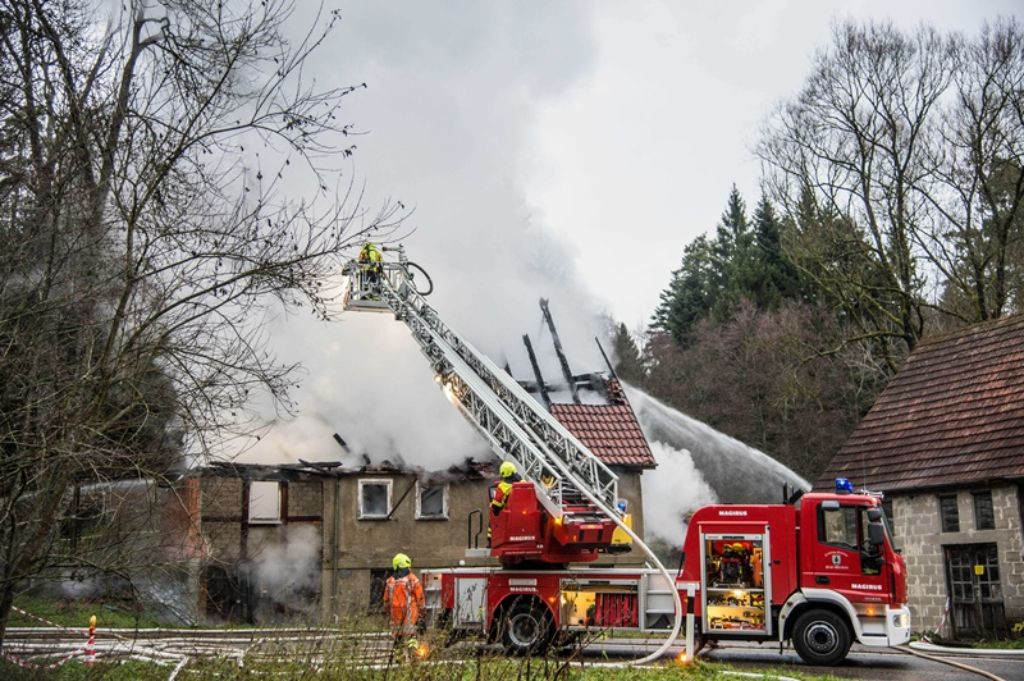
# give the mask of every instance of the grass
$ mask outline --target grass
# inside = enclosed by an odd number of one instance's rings
[[[1024,650],[1024,637],[1017,637],[1019,638],[1007,639],[981,640],[971,643],[971,647],[976,648],[1011,649],[1012,650]]]
[[[233,658],[192,658],[178,675],[177,680],[249,680],[310,681],[314,679],[373,681],[605,681],[727,680],[739,678],[727,674],[732,668],[726,664],[700,661],[688,666],[666,663],[640,668],[615,668],[592,666],[602,662],[596,658],[586,658],[584,665],[555,658],[507,658],[470,647],[445,650],[439,645],[433,646],[437,652],[426,663],[406,661],[402,655],[387,669],[355,669],[352,659],[364,659],[373,649],[375,639],[361,636],[335,636],[331,633],[358,634],[383,628],[382,618],[361,616],[332,627],[321,628],[328,631],[312,650],[289,648],[290,644],[267,637],[259,650],[252,649],[241,668]],[[143,628],[169,625],[143,612],[132,612],[125,604],[101,601],[68,601],[23,596],[15,602],[18,607],[64,626],[80,629],[87,627],[90,615],[97,615],[99,628]],[[90,668],[74,660],[55,670],[23,669],[0,659],[0,679],[15,681],[39,681],[54,679],[61,681],[166,681],[174,666],[134,661],[120,663],[103,660]],[[804,681],[834,681],[834,677],[808,674],[781,667],[755,670],[768,678],[779,675],[798,678]],[[10,626],[45,626],[36,621],[12,612]],[[217,628],[241,631],[249,627],[231,625]],[[318,656],[319,672],[310,659],[313,654]]]
[[[34,615],[51,621],[61,626],[76,628],[88,628],[90,615],[96,615],[99,627],[118,628],[144,628],[165,626],[169,623],[162,622],[146,612],[134,611],[128,606],[120,602],[105,600],[70,600],[25,596],[15,598],[14,605]],[[22,627],[48,626],[41,622],[12,611],[8,626]]]
[[[188,664],[179,675],[178,679],[237,681],[273,678],[278,681],[305,681],[313,679],[326,679],[344,681],[639,681],[731,681],[739,677],[727,675],[731,668],[727,665],[702,662],[686,667],[671,663],[638,668],[617,668],[566,666],[557,660],[545,659],[480,659],[454,661],[432,665],[417,663],[397,663],[388,669],[366,670],[351,669],[345,660],[329,661],[320,674],[301,662],[269,664],[252,664],[240,669],[231,660],[201,660]],[[0,661],[0,677],[13,681],[166,681],[172,667],[146,663],[102,664],[88,667],[76,662],[65,665],[56,671],[26,670]],[[765,678],[781,675],[808,681],[837,681],[833,676],[806,675],[791,671],[765,668],[753,672],[765,674]]]
[[[129,604],[113,600],[99,599],[58,599],[33,596],[20,596],[13,601],[15,606],[31,614],[68,628],[87,628],[90,616],[96,615],[98,628],[143,628],[170,627],[186,629],[180,623],[161,619],[148,612],[134,608]],[[351,632],[370,631],[379,631],[386,626],[384,616],[364,615],[346,620],[336,625],[313,625],[304,621],[284,621],[270,625],[258,625],[227,623],[214,625],[202,624],[191,628],[237,630],[291,627],[298,628],[313,628]],[[37,620],[12,611],[7,625],[13,627],[42,627],[49,626]]]

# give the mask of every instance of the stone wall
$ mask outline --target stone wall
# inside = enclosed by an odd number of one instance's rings
[[[957,493],[960,532],[941,532],[938,493],[892,494],[893,520],[896,547],[902,548],[907,565],[909,599],[915,631],[938,631],[949,592],[944,561],[944,546],[984,543],[997,543],[1002,591],[1008,622],[1024,619],[1024,539],[1018,493],[1016,486],[1003,485],[991,488],[995,525],[995,529],[977,530],[972,493],[981,489],[942,492],[943,495]],[[940,634],[948,636],[952,633],[947,619]]]
[[[467,519],[473,509],[481,510],[484,530],[479,537],[480,547],[485,546],[487,515],[489,505],[488,488],[493,482],[488,479],[447,481],[448,519],[424,519],[416,517],[417,479],[412,474],[391,474],[347,475],[339,480],[339,518],[337,539],[332,536],[333,524],[325,524],[324,546],[328,547],[337,542],[337,558],[332,560],[329,550],[324,553],[323,614],[325,620],[351,617],[370,608],[371,580],[372,571],[384,571],[390,568],[393,555],[400,551],[411,555],[416,573],[423,569],[458,566],[462,560],[467,566],[498,565],[494,559],[466,559]],[[389,519],[359,519],[359,483],[360,479],[372,482],[391,481],[391,496],[394,512]],[[643,522],[639,471],[616,471],[620,478],[619,496],[627,499],[635,530],[643,537]],[[597,565],[642,565],[643,557],[637,550],[628,554],[601,557]],[[325,513],[332,513],[333,493],[333,487],[325,499]],[[331,570],[337,571],[336,583],[331,583]]]

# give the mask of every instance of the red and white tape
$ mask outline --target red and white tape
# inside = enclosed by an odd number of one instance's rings
[[[69,661],[73,658],[84,653],[84,649],[78,649],[69,653],[55,662],[47,665],[38,664],[20,659],[4,651],[0,653],[4,659],[22,668],[29,669],[54,669],[61,666]]]
[[[87,629],[70,628],[56,623],[41,617],[32,614],[15,606],[11,606],[12,610],[24,616],[60,629],[67,631],[72,631],[78,633],[85,633]]]

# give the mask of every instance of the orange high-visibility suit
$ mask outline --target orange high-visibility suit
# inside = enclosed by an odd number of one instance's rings
[[[393,577],[388,578],[384,592],[384,600],[390,610],[391,631],[393,636],[411,636],[415,634],[415,628],[421,611],[425,606],[425,600],[423,588],[419,579],[411,571],[397,579]]]

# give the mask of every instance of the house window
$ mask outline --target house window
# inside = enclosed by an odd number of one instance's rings
[[[448,519],[448,484],[429,484],[417,482],[417,496],[416,519]]]
[[[975,526],[977,530],[995,529],[993,505],[991,491],[987,490],[973,493],[973,497],[975,518]]]
[[[939,497],[939,505],[941,525],[942,532],[959,532],[958,504],[956,495],[944,495]]]
[[[359,481],[359,519],[383,519],[388,517],[391,509],[391,502],[392,480],[365,479]]]
[[[251,481],[249,485],[249,523],[277,524],[281,522],[281,503],[280,487],[278,481]]]

